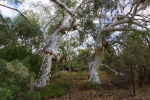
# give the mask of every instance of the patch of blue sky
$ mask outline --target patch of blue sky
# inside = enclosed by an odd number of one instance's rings
[[[31,4],[34,3],[40,2],[44,4],[49,4],[49,0],[24,0],[24,2],[12,3],[14,2],[8,2],[8,0],[1,0],[0,3],[1,4],[14,8],[15,8],[21,11],[28,10],[29,9]],[[8,8],[1,6],[0,7],[0,13],[5,17],[11,17],[11,18],[15,17],[18,13],[18,12]]]
[[[17,11],[15,11],[11,9],[1,6],[0,7],[0,13],[5,17],[11,17],[11,18],[17,15],[18,14]],[[0,5],[1,4],[14,8],[15,4],[11,4],[5,1],[0,1]]]

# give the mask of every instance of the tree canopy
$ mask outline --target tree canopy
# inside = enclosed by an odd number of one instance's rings
[[[48,91],[54,87],[61,87],[63,84],[72,84],[64,87],[65,90],[61,93],[63,94],[73,88],[73,73],[78,73],[92,83],[99,85],[105,83],[102,73],[105,72],[106,75],[112,75],[114,79],[113,84],[129,84],[130,91],[131,95],[135,95],[136,81],[140,87],[145,83],[149,83],[150,73],[150,34],[149,28],[150,24],[149,11],[150,0],[50,0],[48,4],[43,4],[44,1],[34,2],[30,3],[30,9],[25,9],[19,10],[19,7],[26,3],[26,0],[7,0],[8,5],[0,4],[1,6],[11,10],[17,11],[16,17],[9,17],[0,13],[0,67],[2,67],[0,74],[7,77],[1,79],[5,83],[0,83],[2,87],[0,85],[0,93],[5,92],[6,94],[0,97],[0,99],[14,99],[22,97],[32,99],[39,99],[48,96],[59,96],[59,93],[50,95],[42,92],[44,91]],[[60,80],[54,81],[57,74],[64,70],[68,71],[70,79],[70,83],[67,82],[65,78],[60,78]],[[21,69],[25,71],[28,75],[17,83],[16,81],[23,77],[20,75]],[[33,91],[33,89],[38,89],[42,87],[42,90],[38,92]],[[12,76],[13,81],[8,77]],[[85,73],[89,71],[89,76]],[[34,94],[38,96],[32,98]],[[9,87],[10,83],[14,86]],[[31,94],[26,92],[31,91]],[[11,70],[8,69],[12,66]],[[4,9],[0,9],[1,12]],[[61,81],[64,79],[64,83]],[[91,85],[89,82],[87,85]],[[28,93],[25,96],[24,93]]]

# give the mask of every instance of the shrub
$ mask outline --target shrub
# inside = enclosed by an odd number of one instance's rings
[[[79,89],[84,90],[88,90],[92,89],[97,90],[101,90],[103,88],[102,85],[95,83],[88,82],[86,81],[87,82],[81,81],[83,82],[79,83]]]
[[[26,48],[28,47],[22,46],[8,46],[10,47],[5,47],[1,49],[0,50],[0,58],[4,59],[5,60],[10,62],[11,61],[16,60],[14,59],[22,60],[26,57],[32,54],[32,52],[31,51]]]
[[[58,97],[64,95],[64,94],[69,92],[70,91],[69,82],[68,81],[58,80],[56,81],[51,82],[48,86],[47,86],[41,89],[40,91],[42,98],[47,98],[52,97],[50,98]]]
[[[30,77],[30,75],[27,68],[24,66],[23,65],[20,61],[16,60],[12,62],[7,62],[1,59],[0,60],[0,100],[39,100],[40,96],[41,95],[37,92],[28,92],[28,85]],[[26,99],[27,98],[29,99]]]
[[[40,69],[42,62],[42,58],[37,54],[33,54],[29,56],[23,59],[25,60],[22,61],[24,65],[28,67],[30,72],[34,72],[36,75],[37,76],[40,71]]]
[[[42,62],[42,58],[37,54],[33,54],[27,47],[23,46],[8,46],[10,47],[5,47],[1,49],[0,50],[0,58],[4,59],[6,61],[11,62],[15,60],[18,60],[24,63],[23,64],[24,66],[25,64],[26,68],[27,66],[30,72],[34,72],[36,75],[37,76],[40,70],[40,67]]]
[[[11,90],[6,88],[1,88],[0,86],[0,99],[3,100],[9,100],[13,99],[13,95]]]

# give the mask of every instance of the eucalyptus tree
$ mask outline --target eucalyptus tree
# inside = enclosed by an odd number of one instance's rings
[[[92,67],[91,68],[89,81],[97,83],[101,83],[101,82],[98,75],[98,71],[99,67],[101,64],[103,52],[102,38],[109,32],[116,31],[133,31],[137,30],[145,32],[149,32],[148,26],[145,25],[145,23],[149,23],[148,19],[149,21],[148,15],[141,13],[141,11],[145,10],[149,5],[150,4],[149,0],[145,0],[144,2],[141,2],[141,0],[129,0],[127,4],[129,5],[125,7],[123,6],[117,7],[120,9],[123,7],[124,7],[124,9],[120,11],[123,11],[128,9],[130,10],[126,12],[128,13],[119,12],[118,15],[117,13],[114,19],[109,25],[102,28],[99,33],[97,37],[96,44],[96,53],[94,63]],[[131,25],[131,27],[126,27],[129,25]],[[124,3],[121,5],[125,5],[125,1]],[[139,17],[141,18],[138,18]],[[138,27],[135,27],[136,26]]]
[[[107,27],[103,27],[100,31],[97,38],[96,51],[96,53],[94,63],[92,67],[91,66],[91,71],[89,80],[93,82],[100,83],[100,80],[98,76],[98,69],[101,64],[102,56],[103,52],[102,39],[105,35],[106,34],[109,32],[116,31],[133,31],[137,30],[145,32],[146,31],[148,32],[149,31],[148,26],[145,26],[144,22],[150,23],[146,21],[149,19],[148,16],[141,14],[140,12],[146,9],[149,5],[149,1],[147,0],[144,1],[146,2],[141,2],[141,0],[132,0],[134,1],[130,1],[129,0],[128,5],[131,5],[126,8],[127,9],[128,7],[129,11],[127,13],[123,13],[119,12],[115,17],[116,17]],[[126,25],[131,25],[132,27],[133,28],[126,27]],[[140,19],[136,18],[139,16],[140,16]],[[120,7],[119,9],[121,9]],[[138,27],[135,27],[136,26]]]
[[[58,0],[50,0],[55,3],[60,7],[65,10],[68,14],[65,15],[62,20],[60,24],[57,28],[52,35],[49,36],[47,31],[46,30],[47,24],[43,29],[42,27],[43,33],[44,41],[46,45],[44,52],[45,53],[44,56],[43,62],[41,68],[42,74],[40,78],[35,81],[35,86],[38,87],[43,87],[50,83],[49,82],[51,75],[52,59],[56,57],[56,48],[58,40],[58,38],[62,35],[67,33],[65,32],[70,30],[74,27],[75,21],[76,13],[75,13],[78,7],[78,4],[75,8],[71,8],[74,10],[70,10],[66,5],[67,2],[64,1],[62,2]]]
[[[104,65],[102,64],[104,49],[105,49],[104,41],[103,41],[106,35],[107,37],[110,33],[113,34],[117,31],[120,32],[125,31],[123,32],[128,33],[137,30],[143,32],[149,32],[148,26],[150,21],[149,22],[148,14],[143,12],[146,11],[148,12],[149,3],[150,4],[148,0],[131,0],[127,1],[119,0],[109,1],[111,0],[103,1],[94,0],[94,2],[90,0],[86,0],[84,4],[83,3],[83,8],[79,9],[78,15],[79,14],[81,16],[80,20],[82,24],[81,25],[81,31],[83,28],[83,31],[81,35],[81,37],[83,37],[90,33],[96,41],[96,53],[94,63],[90,68],[90,76],[89,81],[96,83],[101,83],[98,74],[100,65]]]
[[[124,11],[125,7],[126,6],[121,6],[124,5],[120,3],[120,5],[116,5],[117,7],[115,8],[116,12],[111,11],[115,9],[109,9],[108,13],[104,12],[100,13],[101,14],[106,14],[106,16],[113,17],[111,21],[110,19],[108,20],[104,19],[104,22],[106,22],[109,24],[107,25],[102,24],[99,28],[100,29],[98,35],[97,34],[96,45],[96,53],[94,63],[92,67],[91,65],[90,72],[90,76],[89,81],[97,83],[100,83],[100,80],[98,75],[98,71],[99,67],[101,64],[103,52],[104,48],[102,44],[102,40],[103,38],[106,34],[107,33],[114,31],[134,31],[133,27],[137,26],[141,28],[144,28],[144,31],[146,31],[148,30],[147,27],[143,26],[143,23],[141,24],[140,25],[135,17],[140,15],[138,13],[144,9],[145,9],[150,5],[146,5],[150,2],[147,1],[143,2],[133,0],[135,1],[130,1],[126,3],[129,5],[126,9],[128,8],[130,10],[127,12]],[[89,0],[88,2],[83,2],[88,4],[91,3],[90,5],[86,5],[86,7],[84,7],[85,11],[95,4],[90,2],[93,2]],[[58,5],[64,4],[57,0],[53,0],[56,4],[60,4]],[[112,3],[109,1],[104,2],[101,1],[102,4],[105,3],[109,5]],[[132,25],[133,28],[129,28],[125,26],[128,25]],[[91,22],[94,20],[91,18],[92,19],[88,18],[90,19],[86,22]],[[95,14],[94,13],[90,11],[89,12],[91,16]],[[67,10],[70,15],[71,13],[71,12],[68,8]],[[148,20],[139,20],[143,22],[146,21],[145,22]],[[104,9],[100,11],[108,11]],[[112,14],[112,16],[109,16],[109,14]],[[63,6],[64,5],[60,6],[63,7]],[[82,8],[81,12],[83,10]],[[85,24],[88,25],[88,23]],[[124,1],[123,3],[125,3]],[[80,21],[82,21],[81,19]],[[90,26],[89,28],[91,28]],[[116,10],[117,9],[119,10]],[[77,14],[78,16],[78,13]],[[124,14],[121,14],[122,13]]]
[[[58,25],[53,31],[50,27],[49,29],[51,29],[49,31],[47,27],[49,27],[51,22],[51,20],[41,28],[41,30],[43,34],[43,40],[45,44],[44,55],[43,63],[42,64],[41,68],[42,74],[40,78],[36,80],[35,85],[37,87],[43,87],[50,83],[49,82],[51,75],[52,59],[56,57],[56,50],[57,42],[59,37],[66,33],[66,31],[70,31],[75,25],[75,18],[80,18],[76,20],[78,21],[82,24],[77,24],[81,30],[84,29],[86,30],[83,30],[87,33],[92,33],[92,35],[95,39],[96,40],[96,44],[95,49],[96,47],[96,52],[94,62],[92,66],[90,68],[90,74],[89,81],[92,82],[97,83],[101,83],[101,82],[98,75],[99,68],[102,63],[104,47],[103,43],[103,39],[108,33],[116,31],[133,31],[137,30],[142,32],[147,32],[149,31],[148,27],[149,21],[148,15],[142,13],[149,5],[150,4],[149,0],[130,0],[126,1],[122,0],[108,0],[104,1],[94,0],[85,0],[81,3],[77,2],[78,5],[74,7],[70,6],[69,8],[67,5],[68,0],[62,0],[64,1],[56,0],[49,0],[55,3],[57,7],[56,11],[61,9],[66,13],[59,15],[65,17],[59,17],[62,18],[60,25],[56,24]],[[98,20],[100,24],[96,25],[98,24],[93,23],[93,21],[97,22]],[[85,34],[82,34],[83,32],[80,35],[85,37]],[[48,34],[48,32],[52,32],[52,35]],[[85,14],[87,14],[87,16],[82,15]],[[53,27],[53,25],[50,26]],[[54,18],[55,20],[55,15]],[[81,28],[84,27],[86,28]]]
[[[35,83],[36,88],[37,87],[42,87],[46,86],[49,82],[50,78],[51,67],[52,63],[52,58],[56,57],[56,49],[57,41],[59,37],[60,36],[66,33],[66,31],[67,31],[71,30],[74,25],[75,21],[75,11],[76,11],[78,7],[69,7],[74,10],[71,11],[66,5],[70,5],[69,3],[71,2],[65,1],[54,0],[51,2],[55,2],[58,6],[59,4],[59,9],[57,10],[64,9],[63,12],[66,12],[59,18],[62,18],[60,25],[58,25],[58,27],[56,23],[57,28],[55,26],[56,30],[52,31],[52,29],[47,28],[50,24],[51,26],[54,24],[51,24],[52,22],[58,15],[54,16],[54,18],[47,22],[49,23],[44,22],[48,20],[47,16],[43,18],[46,18],[38,22],[41,24],[41,30],[43,34],[43,40],[45,44],[44,53],[44,57],[43,62],[41,67],[42,75],[39,80],[38,78]],[[1,6],[17,11],[31,26],[35,28],[30,20],[21,12],[17,9],[1,4],[0,5]],[[30,35],[28,34],[21,30],[17,30],[22,32],[19,33],[22,35]],[[22,23],[18,23],[20,24],[24,24],[24,22]],[[50,33],[48,32],[53,32],[53,33],[48,34]],[[46,11],[45,9],[42,11]],[[47,7],[42,7],[45,8]],[[53,8],[55,9],[54,6]],[[23,39],[22,36],[21,38]],[[17,26],[19,26],[18,24]],[[28,15],[28,12],[27,13]],[[67,13],[69,14],[66,14]],[[26,39],[25,40],[26,42]]]

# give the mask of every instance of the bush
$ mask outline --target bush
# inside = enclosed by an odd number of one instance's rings
[[[22,61],[24,65],[28,67],[30,72],[34,72],[36,75],[37,76],[40,71],[40,69],[42,62],[42,58],[37,54],[33,54],[29,56],[23,59],[25,60]]]
[[[12,62],[7,62],[1,59],[0,60],[0,100],[39,100],[40,96],[40,94],[36,92],[28,92],[28,85],[30,77],[30,75],[27,68],[23,66],[23,65],[20,61],[16,60]],[[27,98],[29,99],[26,99]]]
[[[25,64],[26,68],[27,66],[30,72],[34,72],[36,75],[37,76],[40,70],[40,67],[42,63],[42,59],[39,55],[35,54],[32,53],[31,50],[30,51],[27,47],[23,46],[8,46],[10,47],[5,47],[1,49],[0,50],[0,58],[1,58],[6,61],[11,62],[15,60],[18,60],[24,63],[23,64],[24,66]]]
[[[79,85],[79,89],[84,90],[88,90],[92,89],[97,90],[101,90],[103,88],[102,85],[96,83],[86,82],[82,81]]]
[[[57,97],[64,95],[64,94],[69,92],[70,91],[69,82],[68,81],[58,80],[56,81],[54,81],[50,83],[51,84],[45,87],[40,90],[41,96],[44,100],[44,98],[50,98],[48,97],[52,98]]]
[[[19,93],[17,98],[15,99],[20,100],[41,100],[41,98],[40,93],[35,91],[31,92],[25,91],[26,92]]]
[[[6,88],[1,88],[0,86],[0,99],[3,100],[9,100],[13,99],[13,95],[11,90]]]
[[[5,60],[10,62],[17,59],[20,60],[22,60],[26,57],[32,54],[32,52],[31,51],[26,48],[28,47],[22,46],[8,46],[10,47],[5,47],[1,49],[0,50],[0,58],[1,58]]]

